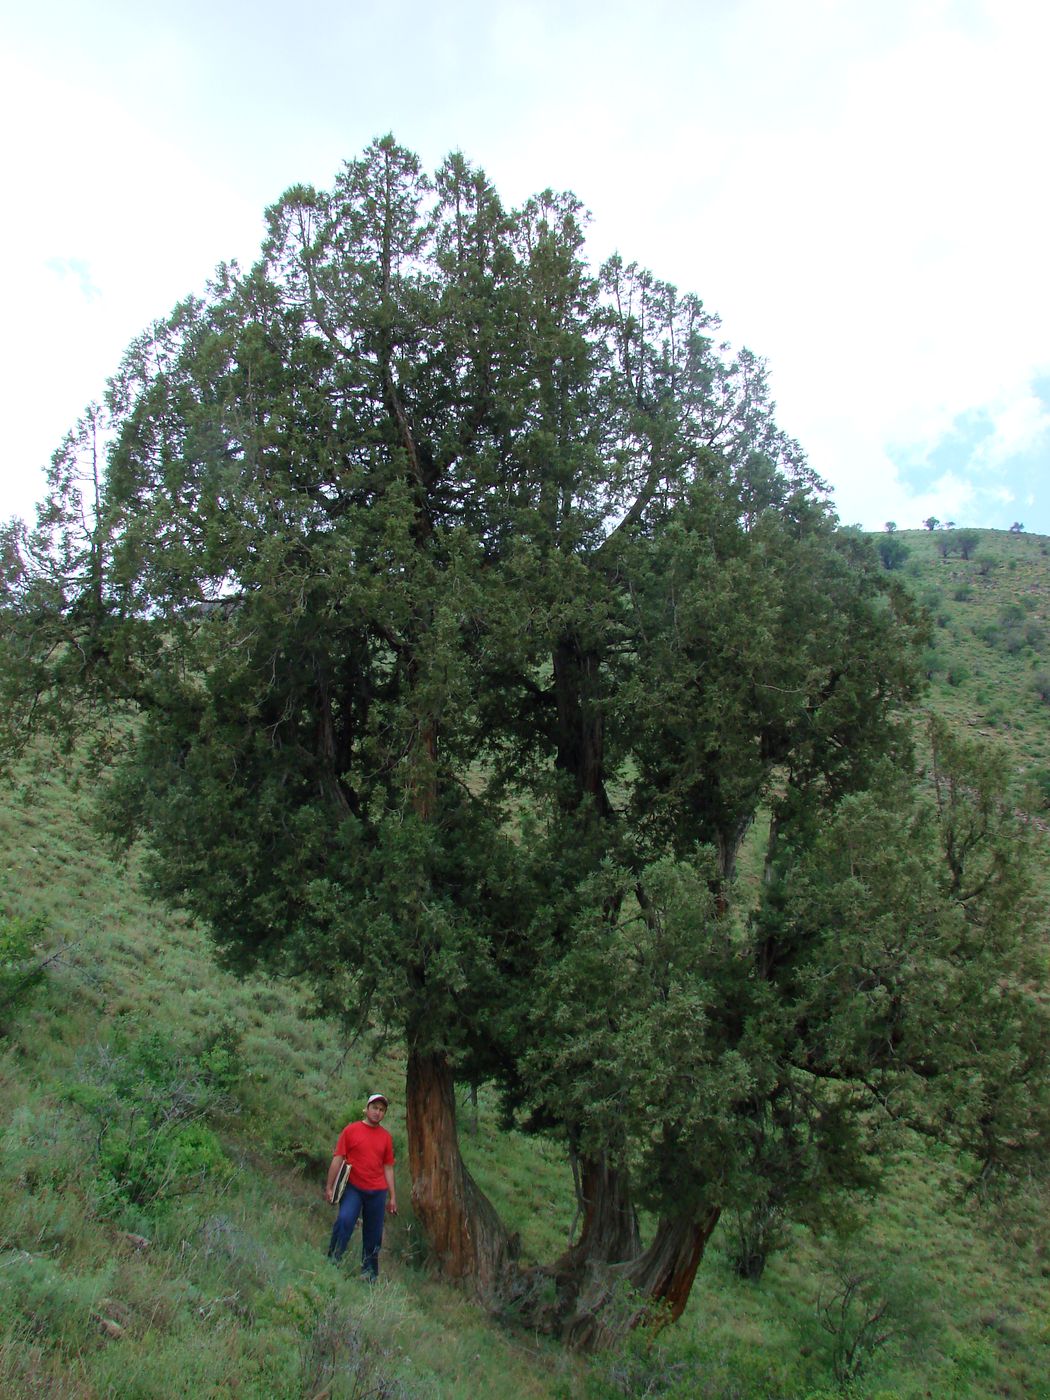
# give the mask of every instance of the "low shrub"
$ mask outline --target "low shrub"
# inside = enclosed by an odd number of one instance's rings
[[[1037,653],[1043,649],[1044,631],[1038,622],[1026,618],[1022,610],[1012,608],[1004,611],[998,622],[989,623],[977,633],[988,646],[1014,657],[1029,647]]]
[[[42,918],[0,917],[0,1034],[4,1031],[9,1018],[26,1002],[45,976],[46,961],[41,957],[39,946],[47,932]]]
[[[134,1025],[125,1025],[83,1065],[82,1077],[64,1091],[66,1099],[95,1123],[95,1208],[102,1216],[113,1216],[128,1206],[147,1207],[195,1189],[207,1181],[226,1181],[233,1169],[214,1131],[203,1121],[209,1114],[230,1107],[229,1092],[239,1073],[237,1046],[229,1034],[220,1032],[196,1052],[178,1049],[157,1032],[138,1032]]]
[[[816,1308],[819,1325],[830,1339],[829,1358],[835,1380],[842,1389],[854,1386],[884,1349],[911,1350],[921,1345],[930,1329],[930,1316],[920,1280],[912,1270],[870,1254],[863,1258],[845,1254],[832,1261],[818,1295]]]
[[[0,1255],[0,1308],[7,1319],[13,1320],[26,1339],[38,1339],[67,1355],[76,1355],[102,1340],[96,1315],[97,1302],[107,1290],[107,1278],[87,1274],[66,1274],[50,1258],[21,1251],[10,1251]]]
[[[312,1326],[302,1334],[299,1348],[300,1394],[304,1397],[341,1397],[345,1400],[411,1400],[412,1391],[403,1380],[386,1374],[387,1352],[372,1346],[361,1330],[352,1313],[336,1302],[330,1302],[317,1316]]]
[[[213,1181],[225,1179],[231,1174],[232,1168],[214,1132],[199,1122],[146,1124],[132,1116],[127,1126],[112,1127],[106,1132],[99,1145],[96,1202],[103,1214],[111,1214],[119,1207],[130,1203],[144,1206],[196,1188],[210,1177]]]
[[[770,1255],[783,1248],[789,1237],[785,1209],[775,1201],[761,1200],[747,1210],[739,1209],[730,1213],[728,1258],[733,1270],[739,1277],[756,1282],[761,1279]]]
[[[945,670],[946,662],[943,654],[934,646],[926,649],[923,654],[922,663],[925,676],[930,681]]]
[[[1029,806],[1036,811],[1050,811],[1050,769],[1044,768],[1029,774],[1026,786],[1026,796]]]

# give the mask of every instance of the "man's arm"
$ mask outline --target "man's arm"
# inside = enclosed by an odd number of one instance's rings
[[[394,1163],[384,1164],[384,1173],[387,1185],[388,1195],[386,1208],[389,1214],[397,1214],[397,1207],[394,1168]]]
[[[329,1168],[324,1194],[327,1201],[331,1204],[333,1197],[333,1193],[336,1177],[344,1158],[339,1155],[334,1155]]]

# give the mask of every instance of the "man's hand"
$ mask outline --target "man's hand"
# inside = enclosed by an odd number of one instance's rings
[[[329,1205],[335,1205],[335,1201],[332,1200],[332,1194],[336,1187],[336,1177],[339,1176],[339,1169],[343,1164],[343,1160],[342,1156],[333,1156],[332,1163],[329,1167],[328,1172],[328,1179],[325,1180],[325,1199]]]
[[[388,1197],[386,1209],[389,1214],[394,1215],[398,1214],[396,1198],[392,1195]]]

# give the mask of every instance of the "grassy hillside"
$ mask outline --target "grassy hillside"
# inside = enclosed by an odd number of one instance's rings
[[[719,1228],[683,1322],[656,1342],[636,1337],[621,1355],[581,1360],[544,1341],[491,1321],[433,1276],[408,1208],[389,1226],[380,1286],[370,1290],[323,1258],[331,1217],[320,1190],[335,1134],[376,1084],[393,1096],[388,1125],[405,1160],[399,1053],[344,1045],[335,1026],[312,1018],[297,989],[260,979],[239,982],[215,967],[200,929],[142,897],[134,869],[110,861],[89,832],[90,795],[53,772],[26,771],[13,788],[0,790],[0,912],[55,959],[31,996],[0,1005],[0,1390],[4,1396],[485,1397],[804,1397],[835,1393],[835,1358],[859,1338],[869,1309],[885,1303],[891,1329],[852,1391],[855,1396],[1050,1396],[1050,1324],[1045,1307],[1050,1264],[1043,1206],[1035,1189],[1008,1203],[982,1204],[966,1194],[952,1158],[903,1135],[885,1143],[889,1191],[879,1202],[858,1202],[852,1237],[796,1232],[757,1285],[738,1280],[727,1262],[732,1221]],[[954,718],[1006,742],[1021,787],[1050,767],[1050,707],[1038,698],[1050,565],[1046,540],[986,533],[974,559],[941,558],[936,536],[902,534],[911,551],[900,575],[931,607],[937,620],[930,699]],[[482,1090],[475,1133],[463,1133],[469,1164],[521,1238],[526,1256],[549,1259],[572,1227],[570,1174],[557,1148],[498,1131]],[[847,1305],[840,1289],[852,1279],[863,1284]]]
[[[969,558],[962,557],[956,540],[961,531],[902,531],[896,536],[909,552],[897,574],[929,610],[934,624],[932,644],[926,658],[931,687],[929,704],[954,722],[980,732],[1007,748],[1019,787],[1033,783],[1050,798],[1050,541],[1041,536],[982,530]]]

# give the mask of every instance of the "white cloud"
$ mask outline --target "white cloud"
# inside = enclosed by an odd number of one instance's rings
[[[573,188],[595,212],[591,243],[598,257],[615,248],[704,297],[731,337],[768,357],[782,421],[833,485],[841,517],[875,526],[983,508],[982,482],[1002,488],[1011,454],[1039,444],[1048,426],[1031,384],[1049,368],[1050,285],[1044,248],[1050,201],[1042,176],[1050,9],[1020,0],[885,0],[877,6],[825,0],[629,4],[624,0],[424,6],[411,0],[394,12],[321,0],[292,31],[275,0],[216,10],[193,4],[159,17],[119,0],[97,19],[70,3],[64,23],[0,62],[0,119],[25,138],[6,143],[4,181],[15,210],[0,226],[0,250],[12,275],[0,376],[12,398],[0,515],[15,508],[12,484],[22,467],[42,461],[137,330],[203,281],[218,259],[254,253],[264,204],[294,179],[329,180],[341,159],[390,126],[431,163],[456,146],[486,167],[506,197],[516,201],[546,184]],[[967,469],[916,492],[889,459],[891,445],[929,456],[963,416],[986,414],[995,430]],[[86,301],[76,276],[57,277],[55,268],[82,268],[98,295]],[[375,56],[392,43],[399,56],[396,82]],[[1050,531],[1050,499],[1030,504]]]
[[[60,279],[70,279],[87,302],[93,300],[100,295],[89,264],[82,259],[71,257],[56,257],[46,258],[45,267]]]
[[[998,26],[979,35],[918,29],[856,67],[847,102],[817,130],[784,133],[773,146],[773,159],[751,175],[777,213],[760,234],[744,235],[753,273],[748,286],[734,292],[741,320],[762,326],[785,422],[811,449],[815,467],[834,481],[843,515],[873,522],[870,472],[856,467],[868,454],[850,451],[850,444],[910,441],[930,450],[965,412],[984,408],[1004,426],[1003,449],[1007,450],[1009,425],[1026,419],[1032,377],[1049,359],[1044,330],[1050,307],[1050,284],[1042,274],[1047,207],[1044,185],[1035,175],[1042,106],[1041,48],[1029,26]],[[743,176],[719,203],[740,206],[746,193]],[[834,435],[821,428],[829,406],[841,430]],[[733,267],[728,240],[718,249],[718,261]]]
[[[975,465],[996,468],[1015,457],[1032,452],[1042,446],[1050,448],[1050,412],[1042,399],[1030,392],[991,410],[993,431],[977,448],[972,459]]]
[[[230,191],[204,178],[189,157],[110,95],[55,79],[11,61],[0,60],[0,119],[6,129],[32,129],[32,142],[8,142],[3,159],[5,188],[26,195],[0,225],[0,257],[9,271],[5,297],[6,334],[0,341],[0,378],[15,410],[5,417],[3,515],[28,512],[42,490],[41,468],[89,399],[99,397],[127,342],[186,293],[200,290],[218,260],[235,252],[250,253],[261,226],[261,211],[240,205]]]

